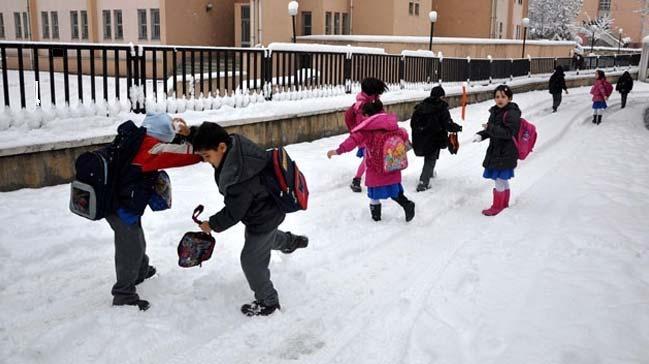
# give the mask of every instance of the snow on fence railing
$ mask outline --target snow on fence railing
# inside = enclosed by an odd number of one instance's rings
[[[27,42],[0,41],[0,64],[2,71],[0,96],[6,108],[38,110],[40,114],[58,117],[71,114],[88,115],[109,115],[124,111],[144,112],[148,110],[164,111],[201,110],[228,104],[239,107],[276,98],[290,100],[334,95],[342,92],[351,93],[366,76],[380,78],[393,86],[440,82],[477,82],[510,79],[551,72],[558,64],[568,70],[604,67],[627,67],[639,64],[640,54],[570,58],[477,59],[444,57],[426,50],[403,51],[400,55],[388,54],[381,48],[282,43],[273,43],[267,48],[206,47],[81,43]]]

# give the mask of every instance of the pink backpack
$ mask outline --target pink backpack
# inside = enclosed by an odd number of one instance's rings
[[[604,80],[603,84],[605,89],[606,96],[609,97],[610,97],[613,92],[613,87],[611,83],[605,80]]]
[[[368,167],[378,172],[389,173],[406,169],[408,167],[407,152],[409,149],[409,145],[408,141],[403,139],[401,135],[398,131],[392,131],[390,132],[382,133],[372,144],[376,146],[372,152],[377,149],[378,153],[372,153],[366,160]]]
[[[525,160],[530,153],[532,152],[536,142],[537,134],[536,127],[531,123],[522,117],[520,120],[520,127],[517,136],[512,138],[518,152],[520,160]],[[506,120],[507,113],[505,113],[502,120]]]

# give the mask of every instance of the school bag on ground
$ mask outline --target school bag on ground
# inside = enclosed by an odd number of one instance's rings
[[[215,246],[215,240],[212,235],[201,231],[202,232],[189,232],[185,233],[178,246],[177,251],[179,259],[177,264],[181,267],[186,268],[197,266],[201,266],[202,262],[210,259]],[[198,205],[194,211],[192,218],[194,222],[200,225],[201,221],[198,220],[198,216],[202,213],[204,209],[203,205]]]
[[[114,211],[116,200],[116,187],[123,169],[129,165],[136,154],[146,133],[146,129],[137,126],[130,120],[123,123],[118,127],[117,135],[111,144],[97,150],[83,153],[75,160],[75,179],[71,184],[71,191],[69,207],[71,212],[91,220],[100,220]]]
[[[521,160],[525,160],[530,153],[532,152],[536,142],[537,134],[536,127],[531,123],[524,118],[520,118],[520,127],[517,135],[512,138],[518,152],[519,158]],[[507,113],[505,113],[502,120],[506,120]]]
[[[290,213],[307,209],[308,205],[309,192],[306,180],[296,163],[291,158],[283,147],[267,150],[269,162],[268,166],[263,176],[263,181],[270,194],[276,202],[281,211],[285,213]]]
[[[366,159],[367,166],[375,171],[389,173],[406,169],[408,166],[407,152],[411,147],[408,140],[404,140],[399,131],[396,130],[383,133],[377,136],[373,144],[378,147],[378,151],[373,151]]]

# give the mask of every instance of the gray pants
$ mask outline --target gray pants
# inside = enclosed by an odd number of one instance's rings
[[[553,108],[554,110],[558,109],[558,108],[562,102],[562,93],[554,93],[556,94],[552,94],[553,98]]]
[[[255,295],[255,300],[269,306],[279,304],[278,295],[270,279],[270,271],[268,267],[272,250],[280,250],[287,247],[293,243],[293,236],[289,233],[284,232],[276,229],[266,233],[252,233],[246,229],[245,234],[245,243],[240,258],[242,268],[251,289]]]
[[[420,182],[426,185],[430,182],[431,176],[432,178],[434,174],[434,170],[436,162],[439,157],[440,150],[436,149],[433,153],[428,155],[424,156],[424,164],[420,178]]]
[[[106,219],[114,232],[115,252],[115,262],[116,276],[117,280],[112,289],[113,301],[114,304],[122,304],[137,301],[139,297],[136,292],[135,286],[137,282],[141,281],[145,278],[148,271],[149,259],[146,253],[146,242],[140,222],[130,225],[126,224],[116,215],[108,215]]]

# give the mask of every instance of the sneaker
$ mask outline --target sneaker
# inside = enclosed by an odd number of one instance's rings
[[[358,193],[362,192],[361,183],[361,179],[359,178],[353,178],[352,182],[350,186],[350,187],[352,191]]]
[[[282,253],[286,254],[290,254],[296,250],[301,248],[305,248],[308,246],[309,240],[307,236],[294,235],[289,232],[286,234],[289,234],[292,238],[292,242],[291,246],[288,247],[281,250]]]
[[[148,270],[144,278],[145,279],[143,279],[136,281],[135,285],[138,285],[143,282],[143,281],[152,277],[156,274],[157,271],[155,267],[153,266],[148,266]]]
[[[430,189],[430,185],[428,184],[424,184],[423,182],[419,182],[419,183],[416,190],[418,192],[422,192],[427,190]]]
[[[271,306],[267,306],[262,303],[255,300],[249,304],[245,304],[241,306],[241,312],[245,315],[250,317],[255,316],[267,316],[273,314],[277,310],[281,310],[279,303]]]
[[[141,311],[145,311],[149,309],[151,305],[148,301],[139,299],[138,300],[127,302],[120,302],[118,303],[114,301],[112,306],[137,306]]]

